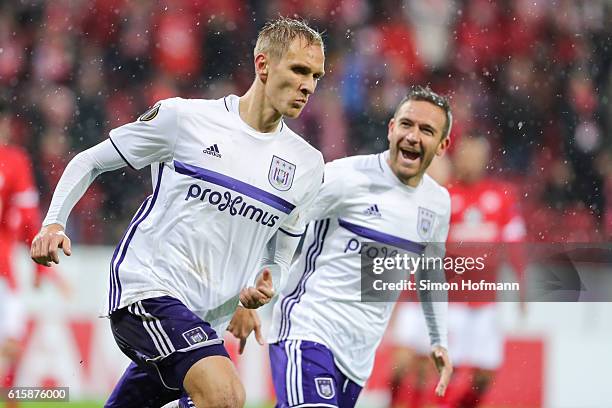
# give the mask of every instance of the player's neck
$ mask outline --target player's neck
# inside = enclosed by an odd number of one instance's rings
[[[403,184],[409,187],[415,188],[419,186],[423,177],[423,172],[410,177],[402,177],[399,171],[394,168],[390,160],[387,157],[387,164],[389,168],[395,177]]]
[[[257,89],[255,82],[248,91],[244,95],[239,98],[239,114],[242,120],[255,130],[264,133],[269,133],[276,130],[281,119],[281,116],[268,102],[262,89]]]
[[[406,185],[407,186],[414,188],[418,187],[422,180],[423,176],[424,175],[420,174],[406,179],[404,180],[398,177],[402,183]]]

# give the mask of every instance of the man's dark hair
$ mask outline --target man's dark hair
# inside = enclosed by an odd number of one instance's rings
[[[446,122],[443,129],[442,138],[443,139],[449,136],[452,125],[452,114],[449,102],[447,98],[438,94],[432,90],[429,86],[425,87],[418,85],[416,85],[411,87],[406,95],[397,106],[394,115],[396,117],[401,107],[407,102],[412,100],[417,101],[424,101],[429,102],[441,108],[445,112],[446,118]]]

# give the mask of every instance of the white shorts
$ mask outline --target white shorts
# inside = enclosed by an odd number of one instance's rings
[[[431,348],[428,331],[421,304],[413,302],[407,302],[403,303],[398,303],[395,311],[396,315],[391,329],[392,341],[395,345],[411,348],[419,355],[429,355]]]
[[[455,366],[470,366],[490,370],[495,370],[500,366],[503,360],[504,346],[504,339],[501,330],[498,324],[499,318],[495,304],[486,305],[474,308],[460,303],[450,303],[448,317],[449,341],[449,354]]]

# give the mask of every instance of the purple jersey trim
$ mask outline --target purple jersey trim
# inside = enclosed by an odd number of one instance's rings
[[[112,299],[114,299],[116,290],[117,283],[113,265],[119,251],[121,244],[124,240],[133,223],[139,218],[147,206],[152,196],[148,196],[143,202],[137,211],[136,215],[133,217],[125,231],[119,243],[116,247],[113,254],[111,261],[109,265],[109,282],[110,280],[109,289],[109,300],[108,298],[109,306],[109,313],[113,310],[112,305]]]
[[[206,169],[180,162],[175,160],[174,163],[175,169],[178,173],[215,184],[248,196],[287,214],[291,213],[295,207],[295,205],[275,195],[251,185],[225,175]]]
[[[109,313],[110,313],[117,309],[120,303],[122,289],[119,277],[119,268],[125,257],[130,243],[138,227],[142,221],[144,221],[151,212],[157,199],[160,187],[164,167],[164,163],[159,163],[158,176],[156,186],[147,207],[146,200],[144,205],[142,205],[137,215],[130,224],[124,236],[118,245],[111,261],[111,287],[109,293]],[[115,261],[119,253],[119,249],[124,241],[125,238],[125,242],[119,258],[115,266]]]
[[[316,221],[314,229],[314,239],[306,254],[306,260],[304,272],[294,291],[282,300],[281,309],[281,314],[282,318],[279,333],[279,340],[281,341],[287,338],[289,334],[291,326],[290,315],[293,308],[301,299],[306,290],[306,285],[309,278],[314,273],[316,264],[316,259],[322,253],[325,238],[330,224],[330,219]]]
[[[357,225],[341,219],[338,219],[340,226],[357,235],[380,243],[389,245],[415,253],[421,254],[425,249],[426,245],[401,238],[365,227]]]
[[[120,156],[131,169],[136,170],[135,168],[127,159],[122,153],[116,145],[110,136],[109,135],[109,139],[111,143],[117,152]]]
[[[303,232],[298,234],[289,232],[282,228],[279,228],[279,232],[280,231],[289,236],[294,237],[300,237],[305,233]]]

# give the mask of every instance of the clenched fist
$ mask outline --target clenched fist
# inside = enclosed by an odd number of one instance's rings
[[[243,288],[240,293],[240,302],[245,308],[252,309],[258,308],[270,302],[274,295],[273,281],[271,272],[266,268],[259,276],[254,287]]]

